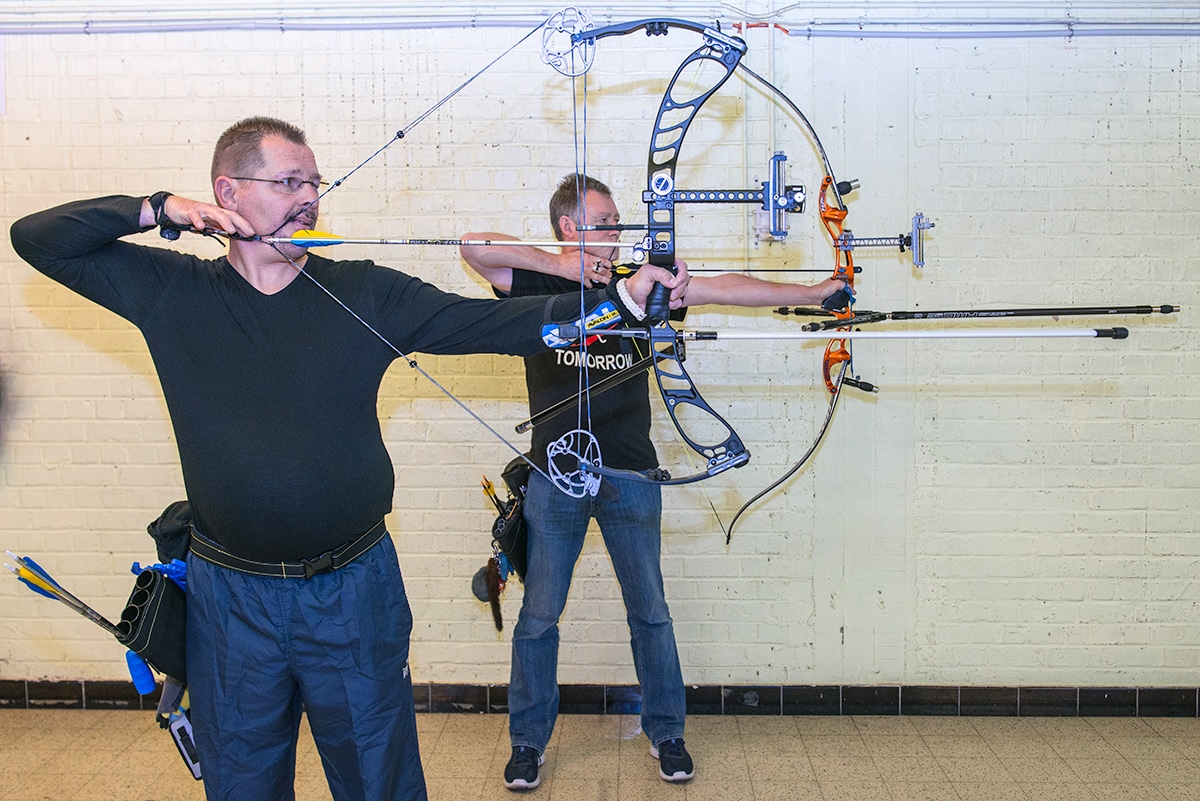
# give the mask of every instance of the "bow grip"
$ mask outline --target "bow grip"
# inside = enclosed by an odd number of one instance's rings
[[[827,311],[834,312],[847,311],[852,301],[852,297],[847,289],[844,287],[822,301],[821,307]]]
[[[669,318],[670,308],[670,289],[661,283],[655,282],[648,297],[645,310],[648,319],[656,322],[665,321]],[[673,274],[677,274],[677,268],[673,265],[661,265]]]

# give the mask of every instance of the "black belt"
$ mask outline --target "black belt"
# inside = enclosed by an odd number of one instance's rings
[[[192,552],[204,560],[222,567],[254,575],[270,577],[311,579],[315,575],[332,572],[352,562],[382,540],[388,532],[382,519],[368,531],[349,543],[312,558],[295,561],[267,562],[247,559],[233,555],[218,545],[201,537],[193,526],[190,547]]]

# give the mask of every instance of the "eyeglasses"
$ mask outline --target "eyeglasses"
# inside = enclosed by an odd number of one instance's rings
[[[286,194],[297,194],[306,186],[310,186],[319,193],[322,186],[328,186],[328,182],[320,181],[303,180],[293,176],[279,179],[269,179],[246,177],[231,177],[232,180],[242,180],[269,183],[274,184],[279,192]]]

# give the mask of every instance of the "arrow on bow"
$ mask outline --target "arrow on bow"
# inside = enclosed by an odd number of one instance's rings
[[[648,208],[647,236],[630,246],[636,258],[667,268],[675,266],[675,203],[757,203],[770,216],[772,237],[786,237],[786,214],[804,210],[804,187],[788,185],[784,177],[785,156],[779,152],[772,158],[768,181],[756,190],[679,191],[675,185],[675,174],[683,138],[703,103],[717,91],[739,67],[785,103],[803,123],[821,158],[825,172],[818,198],[820,216],[836,251],[833,275],[851,288],[858,269],[852,262],[855,247],[897,246],[911,249],[915,267],[924,264],[923,232],[934,225],[918,212],[910,233],[894,237],[855,238],[845,225],[846,207],[843,196],[857,187],[857,182],[837,182],[823,145],[805,115],[786,95],[740,61],[748,48],[743,40],[715,27],[677,19],[649,19],[593,29],[586,13],[571,8],[547,19],[448,94],[317,197],[314,204],[330,193],[539,30],[543,33],[542,59],[564,74],[576,77],[590,69],[597,39],[644,30],[649,35],[665,35],[673,26],[702,34],[705,42],[680,65],[665,92],[651,136],[647,185],[642,197]],[[706,471],[687,478],[656,483],[691,483],[746,463],[750,455],[731,426],[704,401],[683,366],[682,338],[670,325],[661,298],[653,300],[645,338],[651,342],[652,354],[633,368],[653,369],[673,423],[688,445],[707,459]],[[825,351],[824,372],[832,396],[825,421],[805,456],[782,477],[739,509],[734,521],[752,504],[794,474],[816,450],[831,420],[843,383],[864,388],[871,386],[850,377],[851,356],[845,342],[864,335],[843,330],[861,322],[850,309],[850,292],[828,299],[824,305],[839,330]],[[302,232],[307,238],[273,236],[257,237],[273,245],[286,242],[307,247],[347,243],[375,244],[462,245],[464,240],[353,240],[316,232]],[[684,432],[675,410],[690,407],[705,413],[726,432],[724,441],[702,444]],[[297,270],[308,277],[419,372],[523,459],[518,449],[292,261]],[[718,77],[708,88],[684,100],[676,99],[675,88],[685,68],[698,63],[718,65]],[[580,457],[582,468],[597,474],[620,475],[637,480],[651,480],[640,474],[606,470],[582,448],[562,442],[563,449]],[[539,245],[543,243],[490,241],[486,244]],[[1118,333],[1104,334],[1093,328],[1093,335],[1120,337]],[[831,373],[839,362],[842,366],[835,381]],[[275,231],[305,212],[305,206]],[[553,49],[566,36],[566,49]],[[546,476],[566,492],[563,483]],[[571,243],[555,242],[546,245],[563,246]],[[163,236],[174,233],[163,226]],[[737,338],[733,331],[723,337]]]
[[[561,241],[490,239],[478,240],[458,239],[382,238],[378,239],[342,237],[328,232],[308,230],[300,230],[289,236],[273,236],[261,237],[257,240],[270,244],[289,244],[306,248],[331,246],[345,244],[371,245],[424,246],[511,246],[560,247],[565,244]],[[615,248],[638,249],[641,243],[617,243],[610,245]]]
[[[1145,305],[1103,306],[1077,306],[1038,308],[981,309],[877,312],[857,310],[848,318],[806,324],[801,327],[805,331],[824,331],[847,326],[890,321],[995,319],[1016,318],[1080,316],[1134,315],[1172,314],[1180,311],[1178,306],[1164,304],[1159,306]],[[775,310],[779,315],[824,316],[829,312],[803,307],[782,307]]]
[[[665,92],[652,134],[647,189],[643,196],[650,213],[646,236],[632,247],[636,259],[667,268],[674,268],[675,246],[674,205],[678,202],[719,203],[757,203],[772,216],[772,236],[786,236],[785,214],[804,209],[804,188],[788,186],[783,179],[784,156],[778,153],[772,160],[769,180],[758,190],[676,191],[675,173],[683,137],[703,104],[730,77],[746,50],[745,42],[714,27],[679,19],[650,19],[595,29],[584,12],[569,8],[539,25],[419,116],[416,120],[292,215],[269,235],[252,238],[276,246],[285,242],[306,247],[356,242],[364,244],[463,244],[460,240],[353,240],[317,232],[303,232],[305,236],[278,237],[274,234],[346,181],[540,29],[543,34],[543,59],[565,74],[578,75],[588,70],[597,39],[644,30],[649,35],[664,35],[672,26],[701,33],[705,42],[680,65]],[[674,338],[660,294],[648,304],[653,328],[664,328],[651,336],[656,378],[672,420],[685,442],[709,461],[705,472],[669,483],[690,483],[745,463],[750,456],[731,426],[704,401],[670,344]],[[518,455],[524,455],[483,420],[291,259],[293,266],[363,324],[370,331]],[[699,409],[725,430],[723,441],[703,444],[684,432],[675,411],[682,407]],[[685,68],[700,62],[719,65],[720,77],[705,90],[681,102],[675,99],[675,89]],[[602,473],[598,458],[580,452],[574,444],[558,443],[564,452],[579,455],[584,469]],[[555,53],[552,43],[566,34],[570,40],[566,53]],[[177,238],[180,227],[164,224],[159,232],[166,238]],[[574,479],[554,482],[565,491],[574,492]],[[581,72],[568,72],[568,64],[583,67]],[[642,475],[612,472],[643,480]],[[597,485],[586,482],[593,494]]]

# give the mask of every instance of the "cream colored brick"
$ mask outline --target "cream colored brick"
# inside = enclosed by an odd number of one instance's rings
[[[688,682],[1176,685],[1193,680],[1196,450],[1198,376],[1196,327],[1187,312],[1177,320],[1132,321],[1129,341],[891,343],[856,346],[857,372],[882,388],[871,398],[847,390],[825,442],[807,468],[741,520],[727,549],[710,502],[726,527],[736,508],[798,458],[826,411],[817,348],[778,342],[691,344],[688,365],[706,398],[732,422],[753,454],[751,464],[699,486],[664,490],[664,574]],[[895,235],[918,208],[935,220],[922,273],[891,250],[860,251],[859,306],[882,309],[1122,303],[1196,303],[1195,236],[1200,224],[1194,165],[1200,144],[1197,43],[1183,39],[932,41],[802,39],[749,29],[747,61],[791,94],[817,126],[839,178],[862,180],[849,208],[855,236]],[[577,163],[570,82],[543,66],[529,43],[416,128],[412,121],[524,30],[322,31],[7,37],[0,208],[9,219],[86,194],[174,190],[206,198],[210,145],[228,123],[251,114],[283,115],[308,129],[325,176],[338,179],[403,128],[407,135],[323,201],[323,227],[364,236],[438,236],[486,228],[545,238],[547,194]],[[128,593],[128,555],[150,552],[143,526],[183,492],[164,405],[138,332],[36,275],[7,249],[0,251],[0,354],[8,406],[0,427],[0,523],[12,548],[35,557],[92,604],[115,613]],[[521,587],[505,593],[506,632],[497,638],[485,607],[469,597],[469,577],[487,556],[490,513],[476,483],[512,458],[450,402],[398,362],[379,393],[382,424],[398,471],[393,528],[417,618],[412,660],[418,682],[505,682]],[[752,215],[742,207],[683,206],[678,213],[681,256],[703,266],[830,266],[831,251],[813,211],[821,167],[795,120],[736,77],[701,112],[681,151],[680,187],[753,188],[773,147],[787,151],[790,179],[808,186],[810,211],[792,218],[788,242],[753,245]],[[646,144],[666,78],[698,40],[683,31],[647,45],[638,37],[604,40],[589,80],[586,168],[614,186],[626,222],[640,219]],[[121,650],[94,627],[11,583],[0,583],[0,626],[11,632],[0,677],[122,678]],[[632,682],[625,617],[602,543],[593,533],[583,553],[564,628],[562,680]],[[420,357],[420,362],[505,433],[526,413],[520,367],[514,359]],[[358,249],[347,256],[374,258],[463,293],[486,295],[450,249]],[[796,323],[764,313],[717,309],[690,316],[689,325],[789,331]],[[663,414],[654,428],[664,462],[676,473],[693,470]],[[179,246],[211,257],[214,243],[184,240]],[[163,63],[186,63],[190,69],[163,77]]]

